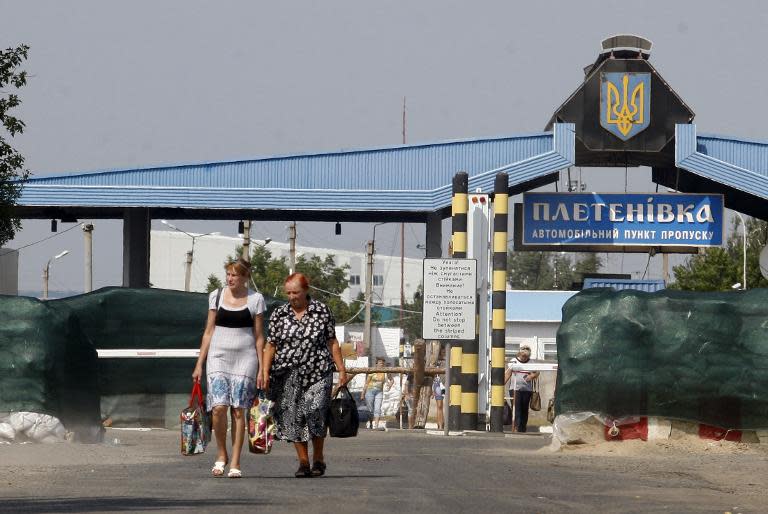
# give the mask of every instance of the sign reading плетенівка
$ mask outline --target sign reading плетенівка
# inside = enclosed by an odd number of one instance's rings
[[[523,197],[523,245],[628,245],[675,246],[721,246],[723,239],[723,196],[715,194],[637,194],[615,193],[526,193]]]

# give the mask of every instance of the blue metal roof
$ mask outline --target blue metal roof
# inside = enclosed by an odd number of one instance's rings
[[[451,179],[459,170],[469,173],[469,189],[491,191],[496,173],[503,171],[510,173],[510,187],[554,173],[573,164],[575,153],[574,125],[556,124],[553,132],[521,136],[443,142],[317,154],[290,155],[238,161],[178,165],[137,169],[124,169],[31,178],[25,185],[19,202],[20,206],[163,207],[229,209],[284,209],[287,205],[297,210],[325,205],[328,210],[389,210],[432,211],[451,205]]]
[[[506,292],[506,322],[560,322],[562,318],[562,307],[567,300],[578,292],[576,291],[544,291],[515,290]]]
[[[678,167],[700,176],[764,199],[768,199],[768,142],[763,142],[714,136],[697,136],[695,124],[678,124],[675,131],[676,135],[675,162]]]
[[[664,280],[645,280],[623,279],[593,278],[585,278],[583,284],[583,289],[594,288],[611,288],[618,290],[630,289],[648,292],[654,292],[662,290],[666,288]]]

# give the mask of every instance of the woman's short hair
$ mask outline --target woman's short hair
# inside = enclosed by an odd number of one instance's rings
[[[226,264],[224,269],[228,272],[232,272],[240,276],[247,277],[250,275],[250,263],[241,258],[237,260]]]
[[[284,285],[290,283],[288,282],[296,281],[305,292],[309,289],[309,280],[304,274],[299,272],[296,272],[289,275],[284,282]]]

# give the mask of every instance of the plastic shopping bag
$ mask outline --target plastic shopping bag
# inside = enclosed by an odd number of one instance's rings
[[[261,391],[255,399],[248,413],[248,434],[249,452],[259,454],[267,454],[271,451],[275,436],[276,428],[274,419],[272,412],[273,402],[267,399]]]
[[[194,455],[204,453],[205,449],[211,438],[211,416],[206,410],[201,387],[199,382],[195,382],[190,396],[189,406],[181,411],[180,419],[181,421],[181,453],[184,455]]]

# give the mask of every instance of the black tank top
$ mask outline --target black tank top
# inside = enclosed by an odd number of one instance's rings
[[[217,309],[215,321],[215,325],[218,326],[232,328],[244,328],[253,327],[254,322],[250,310],[247,305],[243,308],[239,310],[229,310],[224,308],[219,305],[220,293],[217,297]]]

